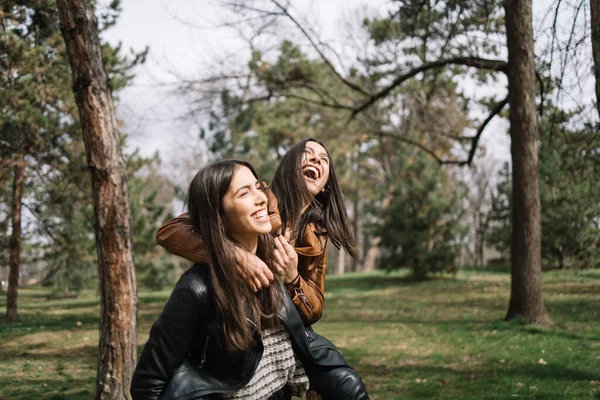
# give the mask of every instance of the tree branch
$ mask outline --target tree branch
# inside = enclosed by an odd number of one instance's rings
[[[361,87],[351,82],[346,79],[340,74],[329,60],[323,53],[319,48],[312,38],[308,33],[302,26],[294,17],[290,15],[286,8],[281,5],[277,0],[271,0],[271,2],[277,6],[298,28],[307,39],[308,39],[312,46],[319,55],[326,65],[327,65],[337,78],[347,86],[367,96],[371,96],[371,94],[367,91]]]
[[[440,165],[449,164],[462,166],[467,164],[467,161],[453,160],[445,160],[440,158],[433,150],[418,142],[414,140],[398,135],[391,133],[381,131],[373,132],[380,136],[392,138],[406,143],[410,144],[419,148],[434,158]]]
[[[507,73],[508,62],[498,60],[493,60],[474,57],[458,57],[454,58],[438,60],[424,64],[406,73],[399,76],[388,86],[369,98],[369,99],[353,111],[349,119],[353,119],[358,114],[373,104],[378,100],[388,95],[392,90],[400,85],[407,80],[422,72],[432,69],[442,67],[448,65],[460,65],[493,71],[497,71]]]
[[[448,164],[462,166],[471,166],[480,139],[483,132],[489,123],[508,103],[508,97],[495,104],[488,116],[478,128],[476,135],[469,137],[464,137],[453,135],[443,135],[458,141],[471,140],[471,147],[469,151],[469,154],[466,160],[455,160],[443,159],[438,156],[435,151],[416,141],[396,134],[380,131],[373,132],[380,136],[392,138],[415,146],[422,150],[431,156],[441,165]]]
[[[508,95],[505,99],[497,103],[492,109],[488,116],[480,126],[477,131],[476,135],[472,139],[471,146],[467,160],[466,164],[470,166],[471,165],[481,136],[484,130],[489,123],[508,103]]]

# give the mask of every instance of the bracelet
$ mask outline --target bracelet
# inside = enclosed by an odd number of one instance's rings
[[[286,285],[290,285],[294,284],[298,279],[299,281],[300,274],[298,273],[296,277],[291,281],[287,283],[286,284]]]

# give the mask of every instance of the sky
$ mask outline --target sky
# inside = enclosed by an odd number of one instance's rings
[[[146,64],[138,69],[134,83],[119,94],[118,117],[125,122],[123,131],[128,133],[128,149],[139,148],[142,154],[149,155],[158,150],[164,162],[178,157],[178,150],[198,134],[199,126],[176,119],[182,109],[179,98],[167,95],[163,89],[165,82],[173,81],[173,76],[169,71],[188,76],[196,74],[205,68],[205,62],[226,52],[232,53],[234,61],[236,52],[241,46],[232,31],[212,28],[223,18],[223,11],[212,0],[127,0],[122,3],[123,11],[117,25],[103,34],[103,39],[115,44],[121,41],[125,49],[133,48],[138,51],[149,45],[150,51]],[[326,42],[337,40],[341,25],[352,9],[365,4],[365,0],[334,0],[320,1],[298,0],[294,2],[296,15],[306,17],[318,31],[320,38]],[[483,142],[494,159],[501,163],[510,159],[509,140],[507,133],[508,121],[496,118],[483,134]],[[385,12],[385,0],[369,0],[369,7],[379,12]],[[470,87],[466,92],[476,92],[482,88]],[[538,8],[547,0],[537,0]],[[186,25],[182,20],[189,22],[195,26]]]
[[[124,123],[124,131],[128,136],[128,148],[138,147],[145,156],[159,151],[162,159],[174,157],[173,147],[185,142],[198,132],[199,126],[181,122],[176,118],[181,111],[176,98],[171,98],[161,89],[165,82],[174,81],[171,71],[190,76],[203,67],[203,62],[213,54],[217,56],[228,50],[233,53],[241,46],[233,32],[221,29],[209,29],[222,20],[223,11],[212,0],[127,0],[122,3],[123,11],[117,24],[103,34],[103,39],[113,44],[122,43],[124,49],[132,48],[139,51],[148,45],[150,50],[146,63],[137,70],[136,77],[132,85],[119,93],[118,116]],[[303,0],[295,2],[297,15],[309,16],[312,25],[318,29],[320,37],[326,41],[334,39],[342,18],[352,8],[364,3],[359,0],[338,0],[316,1]],[[384,1],[370,1],[369,7],[375,7]],[[195,24],[195,26],[186,25],[181,20]]]

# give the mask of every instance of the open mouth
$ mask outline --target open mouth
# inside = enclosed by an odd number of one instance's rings
[[[268,213],[266,209],[261,209],[252,214],[251,213],[251,218],[258,221],[263,221],[268,219]]]
[[[303,175],[307,178],[314,181],[320,178],[320,171],[316,168],[312,166],[308,165],[303,168]]]

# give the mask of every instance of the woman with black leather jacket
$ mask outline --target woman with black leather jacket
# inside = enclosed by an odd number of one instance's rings
[[[204,168],[192,181],[188,194],[190,220],[203,238],[209,257],[207,264],[195,264],[181,277],[164,309],[152,328],[132,380],[131,393],[134,399],[290,399],[291,395],[302,396],[310,386],[325,399],[368,399],[367,393],[359,377],[347,364],[337,349],[327,340],[304,325],[292,300],[280,284],[272,284],[255,293],[246,284],[236,271],[236,261],[231,246],[239,246],[261,258],[278,278],[281,271],[295,267],[298,255],[281,235],[273,239],[269,234],[271,226],[266,207],[266,197],[254,171],[249,164],[238,161],[222,161]]]

